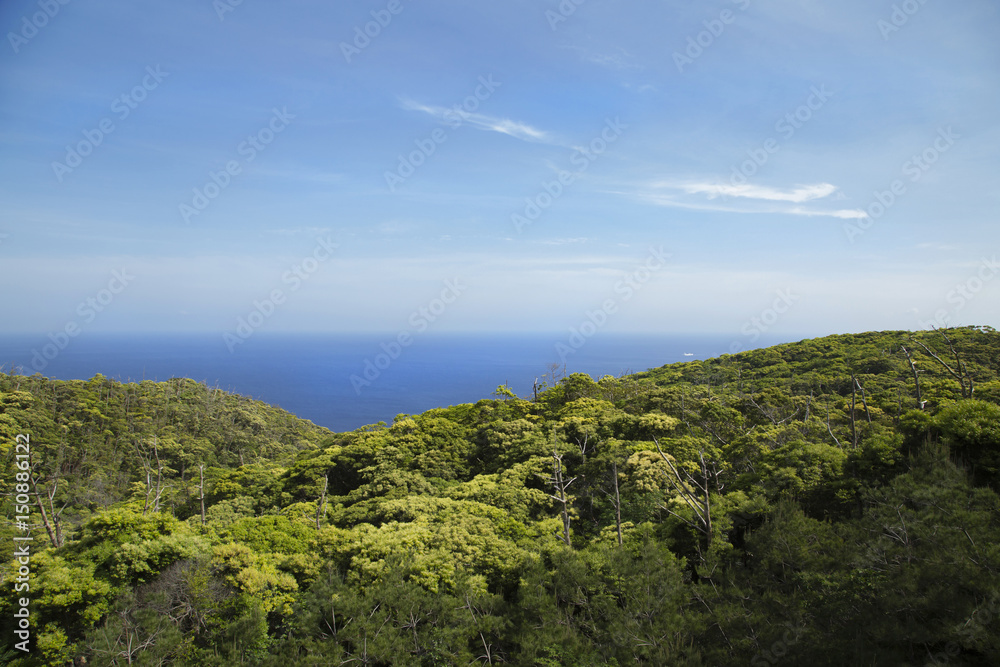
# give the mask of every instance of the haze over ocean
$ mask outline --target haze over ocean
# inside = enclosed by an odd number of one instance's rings
[[[569,333],[509,335],[461,334],[419,336],[367,385],[351,381],[352,374],[364,380],[367,360],[372,362],[396,336],[384,335],[257,334],[230,353],[219,335],[92,334],[76,337],[51,360],[33,354],[51,342],[45,335],[0,336],[0,362],[8,371],[13,364],[25,376],[36,372],[59,379],[88,379],[98,374],[125,381],[154,380],[187,377],[271,403],[337,432],[383,421],[390,423],[398,413],[416,414],[428,409],[490,398],[497,386],[506,383],[520,396],[528,397],[534,380],[549,372],[549,365],[560,361],[555,344],[569,340]],[[641,371],[669,363],[715,357],[729,352],[734,342],[748,347],[748,339],[708,335],[632,335],[597,334],[576,351],[566,355],[566,373],[583,372],[595,377]],[[754,347],[799,339],[792,337],[769,339],[762,337]],[[387,357],[377,360],[384,366]]]

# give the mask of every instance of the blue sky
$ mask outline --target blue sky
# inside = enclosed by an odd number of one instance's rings
[[[435,309],[432,331],[566,331],[596,317],[605,331],[805,334],[1000,322],[999,211],[1000,199],[1000,11],[993,1],[749,0],[707,2],[574,0],[380,0],[363,2],[183,0],[172,2],[37,1],[0,4],[0,133],[0,279],[3,307],[0,333],[53,332],[74,324],[87,331],[230,332],[257,311],[254,328],[269,331],[406,332],[421,308]]]

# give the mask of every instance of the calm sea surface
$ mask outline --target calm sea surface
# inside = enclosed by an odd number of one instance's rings
[[[13,364],[28,375],[38,372],[57,379],[88,379],[99,373],[123,381],[187,377],[271,403],[335,431],[345,431],[381,421],[391,422],[398,413],[415,414],[431,408],[471,402],[490,397],[497,386],[506,383],[520,396],[529,397],[534,380],[549,372],[548,366],[561,360],[555,344],[567,342],[568,335],[415,335],[409,347],[393,349],[391,335],[268,335],[258,332],[231,353],[219,335],[118,335],[80,334],[59,351],[45,335],[0,337],[0,363],[8,372]],[[733,337],[678,335],[621,335],[598,333],[566,358],[566,372],[583,372],[595,377],[642,371],[669,363],[714,357],[729,352]],[[785,342],[760,340],[756,346]]]

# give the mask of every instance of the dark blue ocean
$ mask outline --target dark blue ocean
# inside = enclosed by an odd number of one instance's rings
[[[266,335],[260,331],[230,352],[219,335],[130,335],[80,334],[59,351],[46,335],[0,337],[0,363],[7,372],[13,367],[26,376],[37,372],[56,379],[88,379],[99,373],[122,381],[155,380],[186,377],[273,404],[334,431],[345,431],[381,421],[391,422],[400,413],[415,414],[432,408],[472,402],[491,397],[498,385],[507,383],[519,396],[529,397],[535,379],[549,372],[549,364],[561,362],[556,343],[567,344],[569,334],[493,335],[467,334],[415,336],[410,346],[396,350],[391,344],[394,336],[329,334]],[[745,345],[745,339],[712,335],[619,335],[601,333],[590,338],[582,347],[565,356],[566,373],[583,372],[595,377],[642,371],[670,363],[710,358],[729,352],[734,341]],[[754,347],[779,343],[786,340],[758,341]]]

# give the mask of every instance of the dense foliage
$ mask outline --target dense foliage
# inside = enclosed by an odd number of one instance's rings
[[[929,332],[889,332],[834,336],[656,369],[617,379],[570,374],[528,401],[500,386],[497,398],[408,416],[336,435],[279,410],[187,380],[122,384],[98,376],[86,382],[0,374],[1,505],[8,521],[0,531],[3,577],[0,659],[16,665],[448,665],[489,664],[539,665],[1000,665],[1000,335],[988,326]],[[33,543],[30,584],[31,654],[14,649],[14,538],[15,436],[30,433]]]

